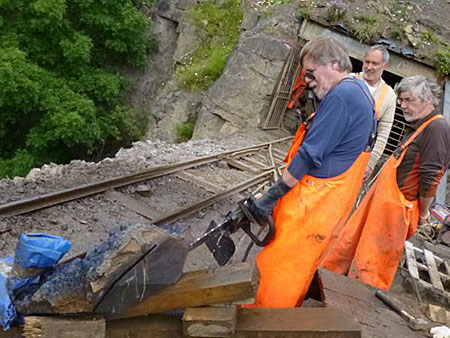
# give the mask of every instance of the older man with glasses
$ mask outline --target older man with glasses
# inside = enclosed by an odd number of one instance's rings
[[[345,48],[340,41],[330,37],[320,37],[308,42],[301,51],[300,58],[305,74],[305,81],[321,101],[314,118],[307,131],[302,125],[297,133],[286,158],[287,168],[280,179],[258,200],[250,198],[249,202],[250,210],[257,219],[263,220],[273,213],[276,230],[275,237],[258,255],[257,264],[261,274],[260,284],[256,296],[255,307],[293,307],[302,303],[319,263],[321,257],[331,238],[336,235],[348,216],[358,194],[374,141],[376,130],[376,118],[373,106],[373,98],[363,81],[349,76],[352,66]]]
[[[416,232],[417,226],[427,221],[430,214],[429,208],[434,198],[439,182],[450,165],[450,124],[436,110],[439,104],[441,89],[436,83],[422,76],[414,76],[402,79],[397,88],[398,103],[406,120],[411,123],[411,128],[400,145],[383,167],[377,179],[362,202],[346,224],[336,244],[326,255],[323,266],[328,269],[348,276],[381,289],[388,289],[393,280],[403,252],[404,242]]]

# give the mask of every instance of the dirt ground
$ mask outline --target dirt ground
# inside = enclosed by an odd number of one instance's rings
[[[96,163],[89,163],[82,161],[73,161],[66,165],[47,165],[39,169],[32,170],[27,177],[0,181],[0,203],[5,203],[111,178],[130,173],[134,173],[158,166],[186,160],[261,143],[288,135],[284,132],[266,133],[255,130],[251,132],[246,132],[218,141],[205,140],[174,144],[162,142],[137,142],[131,149],[121,149],[114,158],[108,158]],[[73,243],[72,254],[88,249],[105,238],[110,231],[123,224],[143,223],[147,224],[149,220],[106,198],[104,193],[20,216],[0,217],[0,257],[13,254],[20,232],[45,232],[65,237]],[[136,199],[149,207],[156,206],[154,211],[157,216],[169,213],[197,200],[204,199],[206,192],[193,184],[172,175],[118,189],[131,194]],[[191,174],[197,175],[213,182],[221,189],[249,178],[243,171],[223,168],[218,164],[190,170]],[[214,211],[205,210],[189,220],[187,227],[205,229],[211,219],[225,216],[236,200],[232,198],[229,203],[223,202],[223,211],[220,206],[214,206]],[[194,230],[192,236],[200,235]]]

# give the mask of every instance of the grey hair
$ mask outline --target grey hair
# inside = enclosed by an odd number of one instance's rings
[[[436,82],[432,81],[425,77],[417,75],[418,76],[414,76],[403,78],[400,82],[396,87],[396,94],[398,95],[404,92],[409,92],[416,97],[424,101],[431,97],[433,106],[435,107],[439,106],[442,89]]]
[[[386,65],[389,61],[389,53],[386,47],[382,45],[378,44],[369,48],[365,54],[365,57],[369,52],[373,51],[377,51],[377,50],[381,51],[383,57],[383,61]]]
[[[346,72],[351,72],[352,66],[347,50],[343,43],[334,37],[326,36],[320,36],[309,41],[305,44],[300,53],[300,60],[302,65],[305,57],[309,57],[316,63],[322,65],[337,62],[339,65],[341,73]]]

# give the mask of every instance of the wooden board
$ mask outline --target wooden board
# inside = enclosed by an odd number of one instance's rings
[[[417,338],[424,338],[423,332],[416,331],[412,331],[405,320],[375,297],[375,292],[377,289],[353,279],[329,271],[324,269],[320,269],[319,274],[321,278],[325,295],[325,299],[327,307],[337,307],[350,315],[354,315],[361,326],[362,332],[362,338],[400,337]],[[424,318],[419,309],[410,308],[406,308],[412,315]]]
[[[230,337],[234,335],[236,324],[237,311],[236,306],[225,306],[217,307],[210,306],[206,307],[189,308],[185,311],[182,319],[183,323],[183,334],[187,337]]]
[[[437,267],[434,257],[433,253],[431,251],[424,249],[424,254],[428,269],[428,272],[433,286],[438,289],[443,291],[444,289]]]
[[[236,332],[234,338],[261,338],[265,337],[276,338],[357,338],[361,338],[361,329],[354,316],[337,308],[305,308],[282,308],[278,309],[258,308],[240,309],[236,327]]]
[[[416,292],[418,296],[421,300],[445,306],[450,306],[450,290],[449,286],[450,276],[450,267],[448,262],[437,256],[431,251],[436,246],[428,245],[424,245],[430,249],[422,249],[417,247],[412,243],[406,240],[405,244],[406,262],[407,263],[409,276],[405,277],[407,281],[410,276],[412,279],[412,287]]]
[[[81,337],[86,338],[104,338],[106,327],[104,319],[86,318],[75,318],[27,316],[25,319],[22,336],[26,338],[54,338],[58,337],[65,338],[77,338]]]
[[[223,189],[215,184],[207,181],[189,172],[185,171],[182,171],[174,175],[176,176],[176,177],[185,181],[193,184],[205,190],[213,193],[217,193],[219,191],[223,190]]]
[[[252,166],[246,164],[241,161],[231,158],[227,158],[225,159],[229,166],[235,168],[248,172],[252,174],[257,174],[261,172],[261,170]]]
[[[407,260],[406,259],[408,270],[412,278],[419,279],[419,274],[416,262],[413,245],[409,242],[405,240],[405,252]]]
[[[361,338],[361,329],[354,317],[346,312],[336,308],[320,308],[256,309],[242,309],[238,311],[236,328],[234,338]],[[106,338],[149,338],[179,338],[183,337],[180,318],[175,315],[151,315],[144,317],[107,321]]]
[[[152,313],[164,312],[170,310],[201,306],[219,303],[223,303],[246,299],[254,297],[258,278],[254,264],[244,263],[229,265],[212,270],[202,270],[185,273],[176,284],[163,290],[155,295],[144,299],[139,303],[122,313],[107,317],[110,318],[124,318],[140,316]]]
[[[162,215],[162,213],[152,208],[148,205],[146,205],[140,201],[133,198],[127,195],[115,190],[109,190],[104,193],[106,198],[113,202],[116,202],[120,204],[142,216],[148,219],[152,220],[156,219]]]
[[[174,314],[172,315],[153,314],[148,316],[115,320],[109,321],[106,322],[106,338],[179,338],[183,338],[181,315]]]

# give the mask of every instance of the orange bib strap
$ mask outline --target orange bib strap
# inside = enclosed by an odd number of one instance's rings
[[[419,201],[407,201],[398,187],[396,178],[397,168],[401,162],[408,146],[433,120],[444,117],[441,115],[436,115],[421,125],[411,137],[403,144],[399,148],[401,152],[399,157],[392,155],[384,166],[376,182],[371,188],[361,204],[350,218],[334,245],[330,247],[322,262],[322,266],[337,273],[346,274],[351,278],[358,279],[377,288],[388,289],[392,282],[403,252],[404,241],[415,233],[417,228],[419,212]]]
[[[381,116],[380,115],[381,107],[384,101],[386,95],[388,91],[389,87],[387,84],[384,84],[383,89],[382,87],[381,92],[379,98],[376,100],[375,107],[376,112],[377,116],[377,120],[380,120]]]

